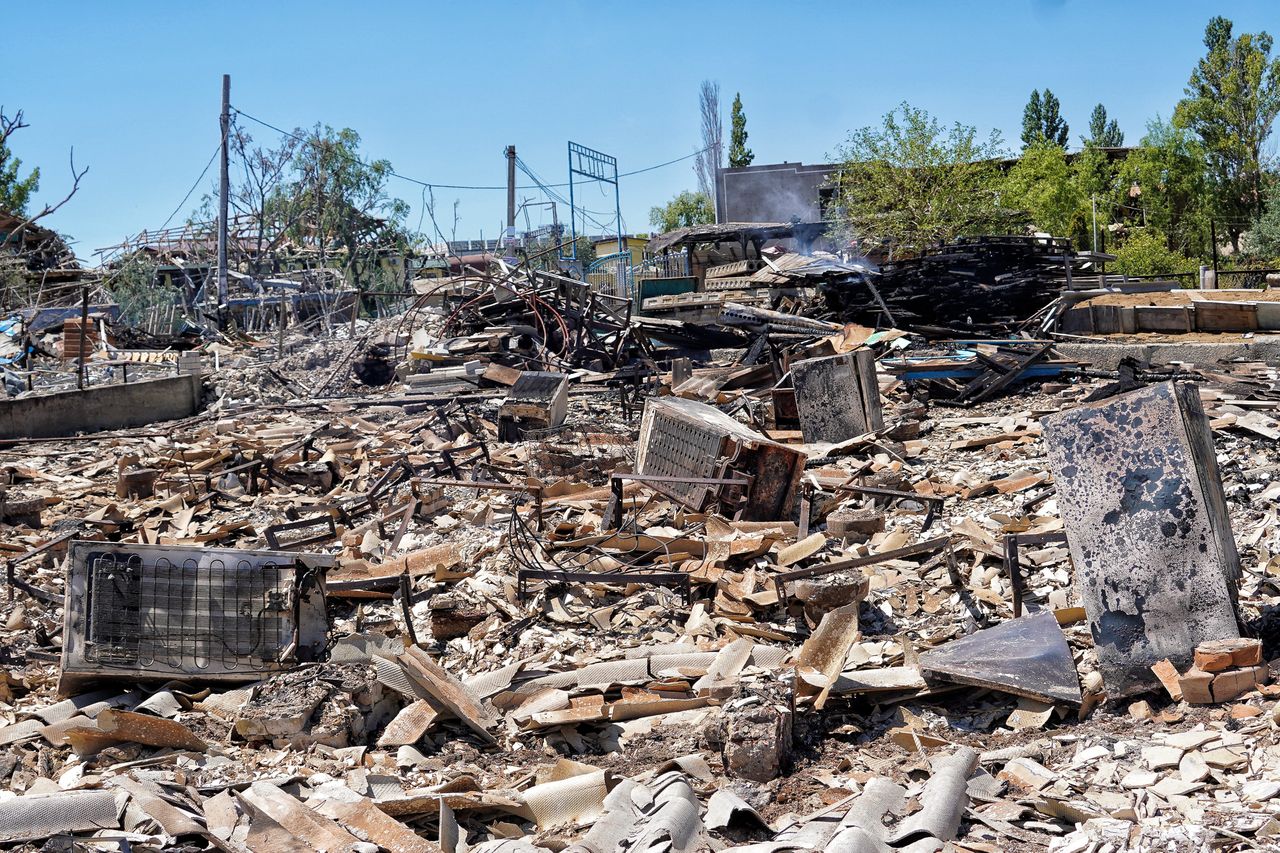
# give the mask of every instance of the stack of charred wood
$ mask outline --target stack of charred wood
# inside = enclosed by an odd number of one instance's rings
[[[886,264],[871,279],[899,328],[946,334],[1005,333],[1050,302],[1067,283],[1068,269],[1073,276],[1085,273],[1086,259],[1077,255],[1068,239],[1009,236],[967,237],[922,255]],[[840,320],[886,326],[883,309],[864,285],[853,281],[823,288],[828,306]]]

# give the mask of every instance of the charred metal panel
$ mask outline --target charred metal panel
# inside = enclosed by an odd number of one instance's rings
[[[517,379],[500,408],[498,426],[500,440],[512,442],[521,440],[526,430],[544,430],[561,425],[566,418],[568,376],[562,373],[538,371],[525,371]]]
[[[319,657],[325,649],[328,630],[322,572],[334,563],[330,556],[266,551],[131,545],[79,541],[71,543],[66,596],[61,691],[68,692],[79,682],[110,678],[166,680],[183,677],[228,681],[251,680]]]
[[[957,639],[918,656],[922,671],[957,683],[972,684],[1047,702],[1081,703],[1081,692],[1074,660],[1066,639],[1053,613],[1044,610],[1034,615],[1011,620]]]
[[[650,398],[646,403],[640,431],[637,472],[646,475],[698,478],[742,477],[751,479],[741,513],[744,520],[775,520],[790,515],[803,471],[805,455],[794,449],[770,440],[712,406],[680,398]],[[674,483],[664,487],[678,492],[682,500],[690,505],[705,506],[712,496],[715,487],[704,484]]]
[[[1148,387],[1042,419],[1049,461],[1057,483],[1059,504],[1076,573],[1108,691],[1115,697],[1159,686],[1150,666],[1167,657],[1181,669],[1191,664],[1193,649],[1203,641],[1239,637],[1236,597],[1240,569],[1208,425],[1195,386],[1170,382]]]
[[[839,442],[883,428],[883,418],[874,357],[870,350],[858,350],[838,355],[803,360],[791,364],[792,381],[804,440],[808,442]]]

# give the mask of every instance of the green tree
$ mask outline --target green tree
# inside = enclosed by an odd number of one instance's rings
[[[1249,254],[1270,260],[1280,258],[1280,181],[1273,181],[1268,194],[1265,210],[1253,223],[1245,240],[1245,247]]]
[[[1004,203],[1027,211],[1035,227],[1056,236],[1076,237],[1079,229],[1081,209],[1089,203],[1082,193],[1080,184],[1073,178],[1072,169],[1062,148],[1042,138],[1029,145],[1019,160],[1010,170],[1004,182]]]
[[[360,136],[348,127],[338,132],[328,126],[317,125],[299,146],[293,159],[294,181],[278,188],[270,205],[276,216],[291,222],[288,234],[301,243],[310,243],[320,250],[322,264],[330,253],[343,252],[342,267],[355,285],[363,286],[380,249],[402,249],[410,240],[403,223],[410,209],[405,202],[389,195],[386,186],[393,170],[390,162],[384,159],[367,163],[359,158]]]
[[[715,213],[709,196],[702,192],[695,192],[686,190],[677,195],[665,205],[652,207],[650,211],[650,224],[663,233],[684,227],[715,222]]]
[[[1033,90],[1024,109],[1022,133],[1021,138],[1025,149],[1041,139],[1065,149],[1069,132],[1068,124],[1061,118],[1059,99],[1047,88],[1042,97],[1038,90]]]
[[[946,130],[927,112],[904,103],[884,117],[880,126],[870,126],[853,131],[835,155],[839,162],[831,184],[836,193],[832,207],[833,229],[845,236],[889,244],[891,251],[920,249],[967,234],[1004,233],[1009,226],[1008,213],[997,204],[1001,176],[996,160],[1004,154],[999,134],[994,130],[986,140],[980,138],[975,128],[957,123]]]
[[[38,189],[40,172],[38,167],[34,169],[24,178],[20,176],[21,160],[13,154],[8,146],[9,138],[19,130],[28,126],[23,120],[23,113],[20,109],[11,117],[5,116],[0,106],[0,209],[24,217],[27,212],[27,204],[32,194]]]
[[[129,324],[140,325],[147,319],[154,307],[173,305],[180,294],[178,289],[157,279],[157,263],[144,253],[138,252],[131,255],[107,277],[104,283],[115,302],[120,306],[122,318]]]
[[[1166,239],[1166,248],[1181,255],[1193,257],[1205,257],[1210,253],[1209,238],[1213,202],[1204,146],[1196,136],[1187,130],[1157,118],[1148,124],[1147,132],[1139,144],[1122,163],[1119,177],[1121,185],[1129,188],[1123,203],[1138,210],[1123,211],[1138,224],[1145,224]]]
[[[1174,122],[1198,135],[1207,154],[1213,191],[1215,217],[1221,221],[1234,249],[1238,249],[1245,222],[1261,214],[1263,207],[1263,146],[1280,111],[1280,58],[1271,58],[1273,38],[1265,32],[1232,37],[1232,21],[1218,15],[1207,23],[1204,40],[1207,52],[1193,70],[1182,101],[1175,107]]]
[[[1107,112],[1105,106],[1099,102],[1094,108],[1090,116],[1089,133],[1088,137],[1082,137],[1082,141],[1086,146],[1091,145],[1102,147],[1121,147],[1124,143],[1124,135],[1115,119],[1108,120]]]
[[[232,127],[229,139],[231,162],[228,199],[231,216],[250,220],[252,226],[244,237],[232,229],[233,248],[248,255],[250,259],[249,272],[256,275],[276,271],[271,259],[303,212],[302,206],[288,194],[281,191],[288,180],[305,131],[298,129],[282,138],[276,147],[265,147],[255,144],[252,136],[241,127]],[[217,186],[204,196],[200,206],[189,220],[190,225],[210,223],[217,219]]]
[[[746,145],[748,134],[746,127],[746,120],[739,92],[735,94],[731,112],[731,138],[729,152],[729,167],[741,167],[748,166],[754,161],[754,153]]]

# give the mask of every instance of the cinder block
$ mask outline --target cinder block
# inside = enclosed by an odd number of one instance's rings
[[[1080,590],[1109,694],[1116,698],[1159,687],[1151,667],[1166,657],[1180,669],[1192,664],[1194,650],[1201,642],[1237,637],[1236,590],[1239,566],[1209,428],[1194,384],[1157,384],[1099,402],[1057,413],[1042,420],[1048,458],[1057,483],[1059,504]]]
[[[834,511],[827,516],[827,532],[829,536],[836,538],[843,538],[854,535],[868,536],[885,530],[885,517],[884,513],[868,510],[859,510],[849,509]]]

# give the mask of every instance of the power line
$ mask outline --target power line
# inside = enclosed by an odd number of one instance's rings
[[[390,170],[389,174],[400,179],[423,187],[444,189],[506,191],[506,185],[457,185],[425,181]],[[693,158],[709,150],[711,145],[696,152],[658,164],[618,175],[619,179],[645,173]],[[241,116],[276,132],[301,142],[307,142],[305,137],[283,129],[242,111],[233,106],[232,111]],[[517,189],[561,188],[569,186],[568,182],[553,184],[544,184],[539,182],[534,185],[518,186]],[[351,155],[358,162],[364,165],[368,164]]]
[[[215,149],[204,169],[183,198],[179,204],[169,216],[159,230],[163,231],[177,214],[183,209],[187,201],[191,195],[204,179],[209,169],[212,165],[218,154],[221,149],[221,143]]]
[[[572,216],[576,211],[582,214],[584,222],[589,221],[606,232],[612,227],[601,222],[590,215],[609,216],[608,212],[592,211],[572,204],[561,195],[555,192],[547,185],[517,156],[516,161],[516,166],[538,184],[540,188],[554,199],[568,206]],[[617,218],[616,212],[614,218],[615,222]]]

